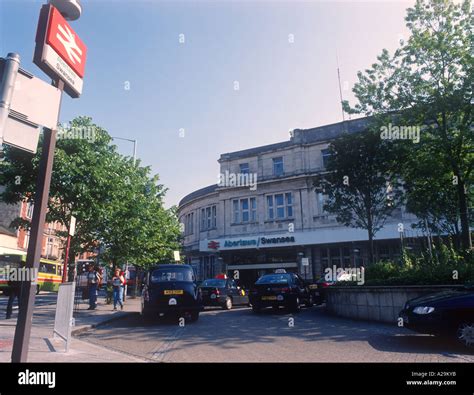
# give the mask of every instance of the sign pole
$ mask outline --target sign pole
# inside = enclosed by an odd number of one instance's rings
[[[26,261],[26,267],[28,271],[38,273],[41,254],[44,228],[48,202],[56,142],[57,130],[44,129],[44,138],[36,188],[35,202]],[[36,282],[24,281],[22,284],[19,303],[20,307],[14,338],[12,353],[12,362],[26,362],[27,360],[31,331],[32,321],[36,292]],[[64,87],[64,83],[60,79],[57,83],[57,87],[62,91]]]

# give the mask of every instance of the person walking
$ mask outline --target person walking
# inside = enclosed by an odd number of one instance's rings
[[[117,310],[117,303],[120,304],[122,311],[123,309],[123,286],[125,282],[124,276],[122,274],[119,268],[117,268],[116,267],[114,276],[112,277],[113,293],[113,300],[114,306],[113,310]]]
[[[19,281],[15,281],[9,280],[8,283],[9,298],[7,304],[6,315],[6,319],[10,319],[12,315],[13,308],[13,304],[16,297],[17,299],[19,309],[20,307],[21,295],[22,283]]]
[[[98,287],[100,280],[100,275],[96,269],[93,265],[89,265],[88,269],[88,273],[87,277],[89,290],[89,306],[88,310],[94,310],[97,306],[97,299]]]

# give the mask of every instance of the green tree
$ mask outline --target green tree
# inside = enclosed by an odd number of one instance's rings
[[[369,249],[369,262],[373,264],[374,256],[374,236],[383,227],[386,220],[394,210],[400,205],[402,197],[399,179],[393,170],[396,157],[388,142],[381,139],[378,132],[368,131],[352,134],[345,134],[334,141],[329,147],[329,157],[326,168],[326,172],[315,177],[313,184],[318,191],[327,195],[327,199],[324,208],[327,212],[335,214],[337,221],[351,227],[364,229],[368,231]]]
[[[161,201],[166,190],[158,182],[158,176],[151,177],[149,168],[141,167],[130,159],[119,154],[111,143],[111,138],[105,130],[92,123],[91,119],[86,117],[75,118],[57,141],[47,216],[47,221],[57,221],[69,227],[70,216],[74,215],[77,220],[76,233],[71,242],[70,263],[74,262],[76,253],[95,250],[101,242],[106,248],[106,257],[117,263],[119,260],[146,263],[155,262],[171,256],[170,249],[177,248],[178,223],[175,214],[172,210],[165,210]],[[38,153],[32,157],[12,148],[7,148],[5,161],[0,169],[0,183],[6,187],[0,198],[7,203],[16,203],[24,200],[34,203],[36,177],[41,150],[41,140]],[[29,222],[17,218],[14,226],[28,228]],[[92,136],[93,140],[70,138],[79,130],[79,136]]]
[[[347,102],[343,103],[346,111],[355,114],[374,115],[389,122],[397,121],[398,125],[420,126],[423,130],[420,143],[412,145],[399,160],[409,165],[402,172],[408,191],[408,205],[420,216],[428,214],[434,217],[453,218],[452,208],[454,203],[459,218],[462,247],[468,249],[472,247],[468,214],[469,202],[472,198],[471,189],[474,174],[474,138],[472,104],[473,96],[474,70],[471,1],[465,0],[460,4],[446,0],[417,0],[415,6],[407,10],[406,25],[410,31],[410,38],[405,42],[401,41],[400,46],[392,56],[384,49],[376,63],[363,72],[358,73],[358,80],[353,89],[357,102],[353,108]],[[444,199],[455,197],[454,202],[450,200],[443,211],[439,204],[431,211],[428,204],[437,200],[438,191],[435,187],[422,192],[423,185],[437,185],[440,176],[447,183],[442,189],[453,189],[444,195]],[[412,201],[424,196],[425,205]],[[416,174],[426,176],[426,182],[420,182]],[[434,164],[430,175],[425,170],[430,164]]]

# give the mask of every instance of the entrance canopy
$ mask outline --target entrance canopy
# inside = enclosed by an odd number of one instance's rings
[[[252,270],[259,269],[268,269],[291,268],[297,268],[298,266],[296,262],[288,262],[286,263],[265,263],[251,264],[229,265],[227,266],[227,270],[247,270],[254,269]]]

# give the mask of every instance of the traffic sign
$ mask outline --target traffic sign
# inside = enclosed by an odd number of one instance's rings
[[[41,8],[36,39],[36,47],[33,61],[39,67],[49,76],[55,80],[59,78],[63,80],[65,84],[65,90],[71,97],[76,98],[82,93],[86,59],[87,59],[87,47],[70,26],[58,10],[50,4],[45,4]]]
[[[34,153],[36,152],[41,126],[53,129],[57,126],[61,96],[61,91],[55,87],[50,85],[18,67],[19,63],[19,57],[15,60],[10,56],[6,59],[0,58],[0,92],[0,101],[8,105],[1,110],[5,112],[5,116],[0,124],[0,140],[9,145]],[[17,63],[17,67],[11,68],[11,62]],[[8,92],[4,88],[7,84],[9,87]]]

